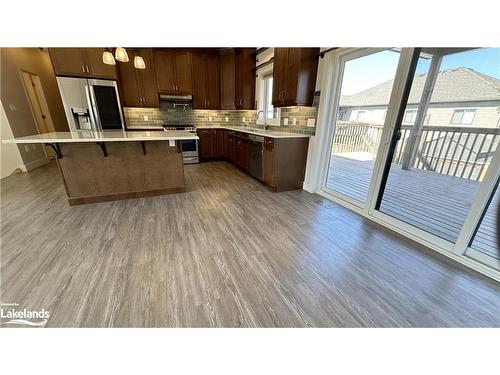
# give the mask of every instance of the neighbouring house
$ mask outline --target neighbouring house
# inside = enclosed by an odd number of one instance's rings
[[[500,80],[464,67],[459,67],[439,72],[425,120],[423,125],[438,126],[500,127]],[[391,80],[352,95],[341,97],[339,108],[339,119],[343,121],[368,123],[378,125],[384,123],[393,83]],[[415,76],[403,121],[406,126],[414,123],[423,88],[427,77],[426,73]]]

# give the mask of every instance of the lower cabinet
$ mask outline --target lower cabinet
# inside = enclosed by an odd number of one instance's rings
[[[225,129],[198,129],[197,134],[199,138],[199,157],[201,161],[206,161],[220,159],[224,157],[224,137]]]
[[[249,149],[249,145],[248,134],[244,133],[235,132],[235,148],[234,163],[244,171],[248,171]]]
[[[270,138],[264,137],[262,166],[264,183],[276,191],[282,191],[302,188],[305,172],[309,139],[305,138]],[[198,129],[197,133],[199,137],[199,156],[201,161],[219,160],[224,159],[230,161],[244,171],[248,172],[249,160],[249,141],[248,134],[236,131],[223,129]]]
[[[263,163],[263,177],[265,184],[269,186],[276,191],[281,191],[298,189],[302,188],[305,175],[309,138],[279,138],[275,139],[271,138],[264,138]]]

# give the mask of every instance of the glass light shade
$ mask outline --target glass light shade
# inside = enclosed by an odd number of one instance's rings
[[[142,57],[140,56],[135,56],[134,61],[134,67],[138,69],[144,69],[146,68],[145,63]]]
[[[127,53],[125,49],[121,47],[117,47],[115,53],[115,59],[121,62],[128,62],[129,60],[128,54]]]
[[[108,51],[104,51],[106,52],[103,52],[103,58],[102,56],[103,62],[104,64],[111,65],[115,65],[116,63],[115,58],[114,58],[112,53]]]

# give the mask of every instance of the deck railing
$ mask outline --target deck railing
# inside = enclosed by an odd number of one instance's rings
[[[494,153],[500,141],[500,128],[440,126],[423,126],[417,155],[411,167],[468,179],[481,181],[490,163]],[[359,152],[370,153],[375,159],[381,139],[383,125],[377,125],[366,123],[338,122],[336,128],[333,149],[334,154]],[[401,130],[401,138],[397,145],[394,156],[393,163],[401,164],[404,154],[407,148],[413,125],[402,125]]]

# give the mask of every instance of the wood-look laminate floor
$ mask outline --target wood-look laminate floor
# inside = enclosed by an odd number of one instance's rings
[[[50,310],[47,327],[345,327],[500,326],[500,284],[463,268],[321,197],[302,191],[274,193],[226,162],[215,162],[186,166],[187,193],[70,207],[67,203],[62,181],[54,164],[20,175],[10,177],[1,181],[1,299],[3,303],[18,303],[21,308]]]

